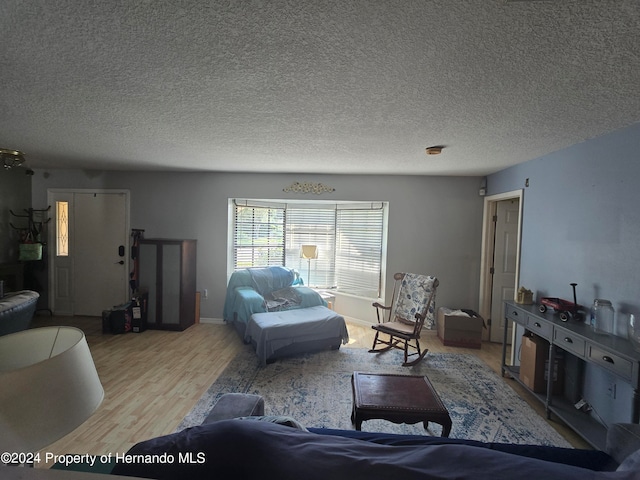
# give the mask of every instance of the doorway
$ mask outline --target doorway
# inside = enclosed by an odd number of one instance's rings
[[[480,313],[489,325],[488,340],[492,342],[502,342],[504,333],[505,323],[504,300],[514,300],[519,280],[520,250],[520,244],[522,217],[522,190],[518,190],[486,197],[484,204],[480,294]],[[511,339],[512,333],[508,331],[507,338]]]
[[[49,204],[54,206],[54,226],[50,229],[49,286],[50,307],[56,314],[69,315],[101,316],[102,311],[125,302],[128,297],[129,258],[127,254],[129,241],[129,192],[121,190],[56,190],[48,191]],[[60,207],[66,208],[66,215],[64,208],[60,217]]]

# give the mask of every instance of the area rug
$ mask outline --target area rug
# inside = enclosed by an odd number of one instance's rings
[[[549,425],[492,370],[473,354],[431,353],[418,365],[413,367],[402,367],[402,351],[392,351],[381,354],[371,354],[366,349],[342,348],[337,351],[318,352],[282,359],[263,367],[259,363],[253,350],[247,345],[231,362],[178,427],[177,431],[200,424],[221,395],[230,392],[259,394],[265,398],[265,415],[286,415],[294,418],[306,426],[342,429],[353,429],[350,419],[352,404],[351,374],[355,371],[374,373],[395,373],[411,375],[427,375],[449,412],[453,424],[450,437],[484,441],[571,447],[569,443]],[[440,425],[429,423],[429,430],[425,430],[421,423],[412,425],[396,424],[382,420],[367,420],[362,425],[362,431],[426,435],[441,435]]]

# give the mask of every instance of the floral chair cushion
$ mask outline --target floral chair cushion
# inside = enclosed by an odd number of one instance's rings
[[[406,273],[402,280],[395,304],[395,310],[392,319],[403,322],[415,322],[415,317],[416,313],[423,313],[433,292],[433,297],[426,314],[425,327],[431,329],[435,323],[435,290],[434,285],[435,277],[410,273]]]

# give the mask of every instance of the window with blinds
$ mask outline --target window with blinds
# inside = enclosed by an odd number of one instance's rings
[[[289,204],[244,199],[234,201],[234,243],[233,247],[234,269],[272,265],[283,265],[298,270],[305,285],[322,288],[334,288],[342,292],[370,298],[379,298],[386,244],[385,237],[387,203],[363,203],[308,202]],[[319,258],[309,260],[300,257],[301,245],[317,245]]]

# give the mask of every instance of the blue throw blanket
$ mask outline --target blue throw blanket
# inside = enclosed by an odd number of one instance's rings
[[[291,269],[279,266],[270,266],[272,267],[260,268],[255,268],[249,269],[252,280],[252,285],[257,292],[261,295],[264,296],[272,292],[292,285],[295,275]]]

